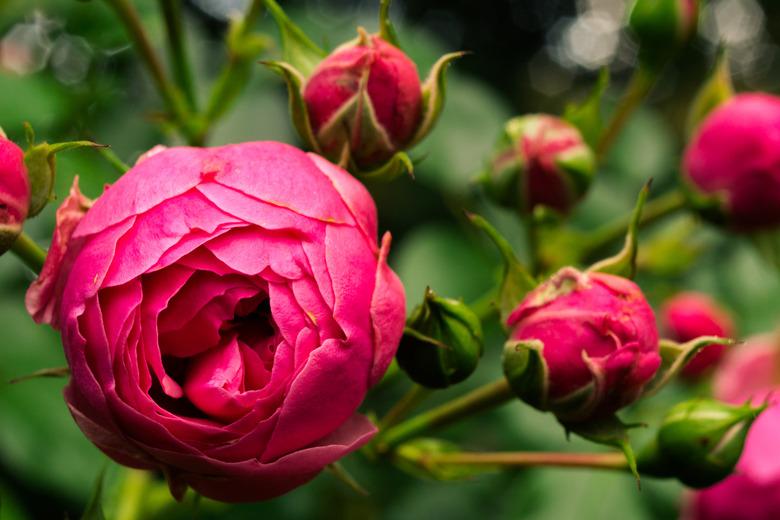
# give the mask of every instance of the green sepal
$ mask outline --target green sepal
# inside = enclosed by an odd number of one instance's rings
[[[44,378],[66,377],[70,375],[70,368],[67,366],[62,367],[44,368],[25,375],[16,377],[10,380],[8,384],[15,384],[33,379]]]
[[[444,440],[431,438],[418,438],[400,445],[393,451],[393,462],[399,469],[413,476],[424,479],[442,481],[453,481],[469,479],[482,474],[498,471],[501,467],[495,466],[459,464],[438,464],[432,459],[431,455],[461,452],[460,446]]]
[[[320,149],[313,132],[311,126],[307,108],[303,98],[302,87],[304,81],[304,77],[295,67],[288,63],[269,60],[260,62],[271,70],[280,75],[284,80],[287,86],[289,102],[288,106],[293,124],[300,137],[310,149],[319,153]]]
[[[526,294],[536,287],[537,283],[524,266],[517,258],[510,244],[489,222],[479,215],[468,213],[466,215],[476,227],[483,231],[496,246],[503,260],[503,272],[498,294],[498,308],[503,324],[509,315],[522,300]]]
[[[630,470],[636,479],[638,486],[640,482],[640,476],[638,471],[636,457],[630,442],[628,433],[629,429],[644,426],[643,424],[624,424],[615,414],[602,418],[589,420],[585,422],[571,423],[561,422],[568,433],[573,433],[590,441],[599,444],[618,448],[624,453]]]
[[[82,515],[80,520],[106,520],[102,506],[103,494],[103,488],[106,470],[105,464],[99,472],[94,484],[90,498]]]
[[[548,410],[548,368],[543,355],[544,344],[538,340],[510,340],[505,343],[503,351],[502,362],[504,375],[514,393],[522,400],[533,407],[543,411]]]
[[[336,478],[357,494],[366,497],[371,494],[345,469],[341,463],[337,461],[327,465],[326,469]]]
[[[380,30],[379,34],[381,38],[395,46],[400,48],[400,45],[397,33],[389,17],[389,11],[391,3],[391,0],[380,0],[379,21],[379,26]]]
[[[614,256],[602,260],[589,267],[587,271],[594,272],[600,272],[632,278],[636,275],[636,261],[638,246],[638,231],[642,210],[649,193],[652,181],[648,181],[640,192],[629,223],[623,248]]]
[[[411,177],[415,177],[413,173],[414,169],[413,162],[406,152],[397,152],[386,162],[377,168],[369,171],[364,171],[356,170],[357,176],[364,180],[374,180],[386,182],[394,180],[402,175],[407,174]]]
[[[24,159],[30,181],[31,195],[28,214],[28,218],[36,217],[50,201],[54,200],[54,184],[56,169],[56,154],[60,152],[84,147],[101,148],[107,146],[90,141],[75,141],[50,144],[46,142],[35,144],[35,137],[31,126],[27,123],[25,127],[28,144],[28,148],[25,152]]]
[[[443,109],[446,95],[446,72],[451,62],[467,54],[467,52],[460,51],[446,54],[437,60],[431,69],[427,78],[422,85],[422,107],[421,121],[415,134],[408,145],[409,148],[420,142],[432,129],[436,123]]]
[[[326,57],[326,52],[316,45],[298,26],[294,24],[275,0],[263,0],[264,5],[274,19],[279,29],[281,37],[283,60],[291,65],[301,73],[303,77],[308,77],[319,63]]]
[[[687,116],[686,125],[687,136],[691,137],[699,125],[710,112],[734,96],[734,89],[731,77],[726,49],[722,47],[719,50],[714,67],[708,78],[700,88],[694,98]]]
[[[674,378],[697,353],[708,345],[715,344],[730,346],[737,342],[733,339],[711,336],[701,336],[685,343],[679,343],[669,340],[662,339],[659,343],[659,351],[661,358],[661,365],[653,378],[643,391],[643,397],[654,395]]]
[[[603,129],[602,109],[604,94],[609,85],[610,79],[609,69],[606,67],[602,67],[595,85],[586,100],[581,104],[570,103],[566,108],[564,112],[564,119],[576,127],[577,127],[586,143],[591,147],[595,147]]]

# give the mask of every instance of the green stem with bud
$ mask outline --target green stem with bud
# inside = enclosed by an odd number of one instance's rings
[[[414,384],[409,390],[388,412],[379,422],[379,430],[383,431],[397,424],[429,396],[432,391],[418,384]]]
[[[202,141],[206,138],[212,125],[228,110],[249,79],[250,68],[255,56],[245,52],[241,52],[233,47],[248,37],[253,26],[259,17],[262,10],[262,0],[252,0],[246,13],[240,22],[232,41],[228,42],[229,52],[228,59],[225,66],[217,79],[210,95],[205,109],[203,126],[200,130]]]
[[[182,16],[182,5],[181,0],[158,0],[164,18],[168,40],[168,48],[174,79],[181,90],[191,111],[197,111],[197,100],[194,81],[185,43]]]
[[[597,164],[601,164],[627,121],[629,117],[647,96],[654,85],[659,75],[656,70],[640,65],[635,71],[622,98],[619,102],[609,122],[602,132],[595,149]]]
[[[688,203],[683,192],[679,190],[672,190],[647,202],[644,207],[639,222],[639,227],[646,226],[675,213],[685,208]],[[624,237],[630,221],[631,215],[626,215],[593,232],[587,241],[587,245],[582,256],[586,258]]]
[[[593,453],[537,452],[457,452],[455,453],[435,453],[425,454],[421,460],[421,464],[437,465],[499,466],[509,468],[546,466],[575,468],[579,467],[599,469],[622,470],[628,470],[629,466],[624,454],[619,452]]]
[[[39,274],[43,268],[46,257],[46,251],[36,244],[26,233],[22,232],[15,241],[10,250],[27,266],[37,274]]]
[[[376,443],[377,452],[383,453],[388,451],[399,444],[427,430],[448,425],[475,414],[496,407],[515,398],[507,381],[503,378],[497,381],[482,386],[463,396],[413,417],[381,433]]]
[[[167,107],[179,129],[186,137],[191,144],[198,144],[196,130],[192,120],[191,115],[181,94],[174,84],[170,82],[162,63],[154,49],[137,12],[130,0],[105,0],[113,8],[124,25],[140,56],[149,71],[154,82]]]

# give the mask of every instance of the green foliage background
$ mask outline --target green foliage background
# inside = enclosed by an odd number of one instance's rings
[[[467,64],[451,68],[446,110],[434,133],[416,149],[416,178],[371,187],[381,214],[381,227],[395,234],[391,263],[406,285],[410,310],[429,284],[441,295],[474,301],[494,283],[498,262],[490,246],[463,220],[463,207],[486,215],[525,254],[524,233],[512,214],[488,205],[471,180],[483,164],[504,119],[522,111],[545,110],[559,113],[568,99],[581,99],[595,75],[584,76],[559,97],[545,97],[525,86],[515,93],[468,72]],[[385,464],[372,464],[356,453],[344,463],[371,495],[363,498],[326,473],[284,497],[266,503],[230,506],[188,497],[183,504],[174,504],[161,480],[151,482],[140,518],[341,518],[515,518],[532,519],[601,518],[665,519],[675,517],[682,489],[678,484],[644,479],[640,493],[630,475],[580,470],[537,469],[491,474],[456,483],[418,481]],[[8,255],[0,260],[0,519],[78,517],[85,507],[101,468],[108,467],[102,505],[109,516],[134,483],[127,471],[110,462],[82,436],[71,419],[60,394],[65,380],[39,379],[10,386],[8,379],[65,363],[56,332],[33,324],[23,307],[23,294],[33,275]],[[23,142],[22,121],[30,121],[41,140],[53,142],[86,137],[108,144],[128,163],[157,142],[174,142],[154,124],[152,115],[162,106],[145,73],[128,47],[123,29],[102,2],[0,0],[0,35],[31,17],[34,9],[61,23],[61,31],[84,38],[95,54],[86,80],[75,85],[60,84],[49,69],[22,77],[0,69],[0,123],[11,138]],[[694,232],[678,240],[658,239],[659,226],[644,233],[640,283],[654,304],[681,288],[711,292],[735,313],[741,336],[773,329],[780,314],[778,273],[745,240],[696,224]],[[629,210],[641,185],[652,176],[656,194],[675,185],[686,105],[706,70],[705,57],[692,51],[673,71],[659,86],[653,98],[635,115],[573,220],[579,228],[591,229]],[[594,449],[581,440],[566,441],[562,430],[552,418],[515,403],[466,422],[441,434],[474,449]],[[286,93],[279,79],[258,65],[244,94],[213,135],[210,144],[269,139],[296,142],[286,112]],[[334,45],[352,37],[355,24],[376,27],[374,4],[343,14],[336,3],[324,8],[329,16],[312,19],[299,1],[289,11],[316,39]],[[72,151],[58,158],[57,195],[63,198],[75,174],[80,176],[83,192],[95,198],[116,174],[94,151]],[[201,84],[216,75],[225,56],[219,29],[188,18],[192,53]],[[423,23],[412,25],[400,23],[402,42],[423,73],[446,48]],[[488,330],[487,353],[475,375],[462,386],[437,394],[430,402],[441,402],[500,374],[501,331],[495,322]],[[673,399],[705,389],[675,387],[630,412],[651,423]],[[382,413],[409,385],[401,376],[376,390],[364,407]],[[27,231],[42,244],[51,239],[54,205],[27,225]],[[164,40],[155,1],[139,0],[137,4],[156,43]],[[663,224],[685,230],[693,217],[683,216]],[[264,17],[261,28],[276,38],[276,28]]]

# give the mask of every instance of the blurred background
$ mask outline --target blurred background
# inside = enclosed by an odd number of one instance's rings
[[[463,49],[473,53],[450,68],[446,111],[433,133],[413,151],[416,178],[369,186],[380,210],[380,230],[390,229],[395,237],[391,264],[405,282],[411,310],[428,284],[442,295],[474,301],[495,283],[498,260],[489,245],[463,221],[463,207],[486,215],[524,254],[524,236],[515,216],[488,204],[472,180],[488,158],[503,121],[516,114],[536,112],[562,113],[567,103],[584,99],[603,66],[613,73],[607,101],[614,102],[635,65],[636,47],[624,28],[628,2],[621,0],[494,0],[490,2],[443,0],[394,0],[392,14],[405,50],[417,63],[422,77],[441,53]],[[177,143],[155,123],[161,102],[112,11],[102,1],[0,0],[0,123],[10,138],[23,143],[23,121],[31,122],[39,139],[54,142],[86,137],[109,145],[127,163],[157,143]],[[643,479],[641,493],[629,475],[577,470],[538,469],[489,474],[464,482],[444,483],[417,480],[386,464],[372,465],[356,453],[344,463],[371,495],[360,496],[327,473],[280,499],[260,504],[231,506],[205,501],[174,504],[161,480],[149,489],[146,518],[415,518],[514,518],[531,519],[601,518],[675,519],[683,490],[677,483]],[[82,437],[60,397],[65,380],[33,380],[10,386],[7,380],[43,368],[65,365],[57,333],[34,324],[23,308],[23,294],[33,275],[8,255],[0,261],[0,519],[80,517],[102,469],[106,468],[103,505],[109,511],[133,480]],[[572,222],[576,228],[591,229],[629,211],[642,184],[652,176],[656,194],[675,186],[689,101],[713,64],[718,42],[727,45],[737,90],[776,90],[780,82],[780,3],[770,0],[710,0],[703,9],[697,38],[666,71],[647,102],[631,120]],[[655,305],[682,288],[710,292],[734,313],[741,337],[774,329],[780,315],[778,272],[743,239],[718,232],[688,216],[680,216],[643,233],[639,283]],[[589,450],[593,447],[574,438],[569,443],[553,418],[514,403],[441,433],[471,449]],[[280,79],[257,64],[247,88],[213,134],[210,144],[269,139],[297,142],[288,118],[286,92]],[[188,38],[202,99],[224,63],[226,21],[246,8],[246,0],[190,0],[185,2]],[[376,30],[378,0],[291,0],[280,2],[290,16],[327,49],[354,37],[356,25]],[[117,175],[99,155],[87,149],[58,156],[57,194],[62,197],[77,174],[87,195],[96,197]],[[490,327],[487,354],[472,379],[430,399],[434,404],[494,378],[500,373],[499,353],[503,340],[497,322]],[[677,386],[628,413],[651,422],[669,401],[707,389]],[[410,384],[402,376],[376,389],[364,407],[382,413]],[[163,26],[156,1],[135,0],[155,44],[164,46]],[[26,225],[29,233],[43,245],[51,238],[54,206]],[[264,15],[257,29],[278,40],[276,28]],[[270,48],[265,56],[278,57],[279,48]]]

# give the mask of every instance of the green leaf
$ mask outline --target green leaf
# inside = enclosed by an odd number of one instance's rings
[[[604,94],[609,84],[610,79],[609,68],[603,67],[600,72],[596,83],[588,97],[582,104],[578,104],[572,103],[567,106],[564,113],[564,119],[579,129],[586,143],[591,147],[595,147],[601,134],[603,127],[603,122],[601,114]]]
[[[391,3],[391,0],[380,0],[379,24],[380,30],[380,37],[384,40],[392,44],[397,47],[400,47],[399,40],[395,29],[389,17],[389,11]]]
[[[636,272],[636,260],[638,245],[638,231],[642,210],[649,193],[652,181],[648,181],[640,192],[628,227],[623,248],[615,256],[601,260],[588,268],[588,271],[595,272],[600,272],[633,278]]]
[[[707,346],[713,344],[725,345],[728,346],[733,345],[737,342],[732,339],[713,336],[702,336],[682,344],[669,340],[661,340],[659,345],[661,358],[662,362],[654,378],[645,388],[643,393],[643,397],[654,395],[678,374],[687,363],[701,350]]]
[[[418,143],[430,132],[437,121],[443,109],[446,95],[446,71],[451,62],[467,54],[466,52],[452,52],[444,55],[434,64],[427,78],[422,86],[422,96],[423,108],[420,126],[408,146],[411,147]]]
[[[289,101],[289,109],[292,122],[302,140],[313,150],[319,153],[320,150],[311,127],[306,105],[303,99],[302,88],[304,79],[300,72],[294,67],[288,63],[276,61],[262,61],[261,63],[278,74],[284,79],[287,86]]]
[[[302,30],[292,22],[275,0],[263,0],[267,9],[274,19],[279,29],[282,42],[283,60],[291,65],[301,73],[303,77],[308,77],[320,61],[325,57],[326,53],[310,40]]]
[[[694,98],[686,120],[686,132],[689,137],[693,134],[699,125],[710,112],[733,96],[734,92],[726,49],[722,47],[718,53],[714,67],[708,78],[701,87]]]
[[[562,423],[568,432],[574,433],[590,441],[595,443],[618,448],[624,453],[630,470],[636,479],[638,486],[640,482],[640,477],[637,468],[636,458],[630,443],[628,433],[629,429],[641,426],[636,424],[629,425],[622,422],[615,414],[611,416],[579,423]]]
[[[441,463],[436,463],[434,456],[438,454],[458,453],[462,450],[458,445],[444,440],[429,438],[418,438],[401,445],[394,450],[393,461],[398,468],[416,477],[441,481],[453,481],[469,479],[482,474],[498,471],[500,467],[494,466]]]
[[[538,340],[510,340],[505,343],[502,360],[504,374],[513,392],[526,403],[540,410],[547,410],[548,388],[548,368],[543,355],[544,344]]]
[[[100,471],[96,480],[91,497],[81,518],[83,520],[105,520],[105,516],[102,507],[102,501],[103,485],[106,469],[105,465]]]
[[[397,152],[391,159],[381,166],[373,170],[367,171],[358,171],[357,174],[361,179],[368,180],[376,180],[386,182],[391,181],[405,174],[407,174],[413,177],[413,172],[414,168],[411,158],[404,152]]]
[[[510,244],[489,222],[479,215],[467,213],[468,217],[474,225],[485,233],[498,249],[504,263],[504,270],[498,296],[498,306],[501,316],[502,322],[505,322],[507,317],[522,300],[526,294],[536,287],[536,282],[521,262],[517,258]]]

